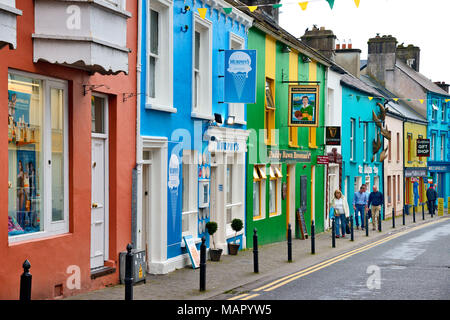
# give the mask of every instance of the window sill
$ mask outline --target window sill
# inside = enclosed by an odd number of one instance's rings
[[[247,122],[244,120],[235,120],[234,124],[243,125],[247,125]]]
[[[145,109],[149,110],[153,110],[166,112],[171,113],[177,113],[177,109],[173,107],[167,106],[152,103],[148,103],[145,105]]]
[[[44,231],[39,231],[41,232],[36,232],[32,233],[16,235],[12,236],[8,236],[8,244],[11,246],[26,244],[32,242],[39,241],[43,241],[50,240],[61,237],[72,236],[70,235],[72,234],[67,231],[62,231],[58,233],[54,232]]]
[[[198,112],[191,112],[191,117],[194,118],[202,119],[207,120],[214,120],[214,117],[212,115],[208,114],[206,114]]]
[[[269,213],[269,218],[272,218],[277,217],[281,215],[280,213],[271,213],[270,215]]]
[[[299,148],[299,145],[297,144],[288,143],[290,144],[288,146],[291,148]]]
[[[266,218],[261,216],[260,216],[258,217],[253,217],[253,221],[258,221],[263,220]]]

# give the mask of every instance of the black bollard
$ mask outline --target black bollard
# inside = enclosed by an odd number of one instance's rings
[[[253,240],[253,253],[254,269],[254,273],[259,273],[258,256],[258,241],[257,230],[255,227],[254,231]]]
[[[287,241],[288,251],[288,262],[292,262],[292,235],[291,224],[289,224],[288,227],[288,237]]]
[[[335,223],[335,218],[333,218],[332,221],[332,248],[335,248],[335,240],[336,236]]]
[[[127,250],[125,268],[125,276],[124,280],[125,286],[125,300],[133,300],[133,270],[134,256],[132,252],[132,246],[133,245],[129,244],[127,246]]]
[[[314,222],[312,219],[311,226],[311,254],[315,254],[315,231]]]
[[[413,223],[417,222],[416,221],[415,216],[415,207],[413,204]]]
[[[406,209],[404,208],[408,208],[408,205],[405,205],[403,209],[403,213],[402,217],[403,221],[403,225],[405,225],[405,213]]]
[[[368,220],[369,222],[368,217],[368,211],[365,216],[365,228],[367,238],[369,235],[369,227],[368,222],[369,224]]]
[[[354,220],[353,216],[350,216],[351,222],[351,239],[349,240],[354,241],[354,223],[353,218]]]
[[[200,246],[200,291],[205,291],[206,287],[206,246],[205,242],[206,240],[204,235],[201,240],[202,242],[202,244]]]
[[[393,226],[391,227],[395,228],[395,210],[393,207],[392,212],[392,218]]]
[[[378,231],[381,232],[382,230],[382,225],[381,214],[381,210],[380,210],[378,222]],[[384,219],[384,215],[383,213],[383,217]]]
[[[20,279],[20,300],[23,301],[31,301],[31,297],[32,275],[28,272],[31,266],[30,262],[27,260],[23,263],[23,269],[24,271]]]
[[[422,207],[422,220],[425,220],[424,207],[424,203],[421,203]]]

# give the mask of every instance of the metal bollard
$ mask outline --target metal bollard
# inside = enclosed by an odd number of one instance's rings
[[[312,219],[311,226],[311,254],[315,254],[315,231],[314,222]]]
[[[125,300],[133,300],[133,270],[134,256],[132,252],[132,248],[133,248],[131,244],[127,244],[127,251],[125,265],[125,275],[124,279],[125,287]]]
[[[254,231],[253,240],[253,253],[254,269],[254,273],[259,273],[258,254],[258,241],[257,230],[255,227]]]
[[[422,207],[422,220],[425,220],[424,205],[424,203],[421,203]]]
[[[417,222],[416,221],[415,216],[415,207],[413,204],[413,223]]]
[[[291,224],[289,224],[288,227],[288,237],[287,241],[288,251],[288,262],[292,262],[292,235]]]
[[[206,287],[206,246],[205,242],[206,240],[204,235],[201,240],[202,242],[200,246],[200,291],[205,291]]]
[[[24,270],[24,271],[20,279],[20,300],[23,301],[31,301],[31,297],[32,275],[28,272],[31,266],[30,262],[26,259],[22,266]]]
[[[380,212],[378,222],[378,231],[381,232],[382,232],[382,227],[381,214],[381,210]],[[384,215],[383,213],[383,217],[384,219]]]
[[[406,204],[403,209],[403,216],[402,214],[403,221],[403,225],[405,225],[405,211],[406,211],[405,207],[408,208]]]
[[[353,218],[354,220],[353,216],[350,216],[351,222],[351,239],[349,240],[354,241],[354,223]]]
[[[336,236],[335,223],[335,218],[333,218],[332,221],[332,248],[335,248],[335,240]]]
[[[392,218],[393,226],[391,227],[395,228],[395,210],[393,207],[392,212]]]

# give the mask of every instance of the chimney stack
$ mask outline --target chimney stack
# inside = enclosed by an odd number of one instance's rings
[[[377,33],[376,37],[368,39],[368,49],[367,74],[373,78],[376,79],[384,86],[388,89],[392,90],[393,86],[395,62],[396,62],[396,53],[397,41],[395,37],[383,35],[381,38]]]
[[[397,48],[396,55],[397,59],[401,60],[402,61],[410,67],[416,71],[419,72],[420,57],[420,48],[411,44],[406,47],[405,47],[402,42]]]
[[[335,60],[335,50],[336,46],[335,42],[336,38],[332,30],[326,30],[325,27],[320,27],[320,29],[314,26],[312,30],[306,30],[305,34],[301,37],[301,41],[302,41],[309,46],[317,50],[329,59],[333,61]]]
[[[358,78],[360,77],[360,59],[361,49],[353,49],[350,38],[347,45],[343,45],[341,49],[335,49],[336,56],[335,60],[337,64],[338,64],[353,75]],[[345,44],[345,40],[344,41]]]
[[[450,84],[446,84],[445,82],[434,82],[435,84],[448,93],[449,93],[449,88]]]

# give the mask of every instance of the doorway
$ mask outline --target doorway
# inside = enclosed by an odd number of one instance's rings
[[[109,184],[108,149],[108,108],[107,97],[102,95],[93,95],[91,102],[91,119],[92,123],[91,136],[91,233],[91,246],[90,263],[91,269],[100,268],[104,266],[104,261],[108,259],[108,249],[109,239],[108,228],[109,216],[108,205],[109,199],[108,188]]]

